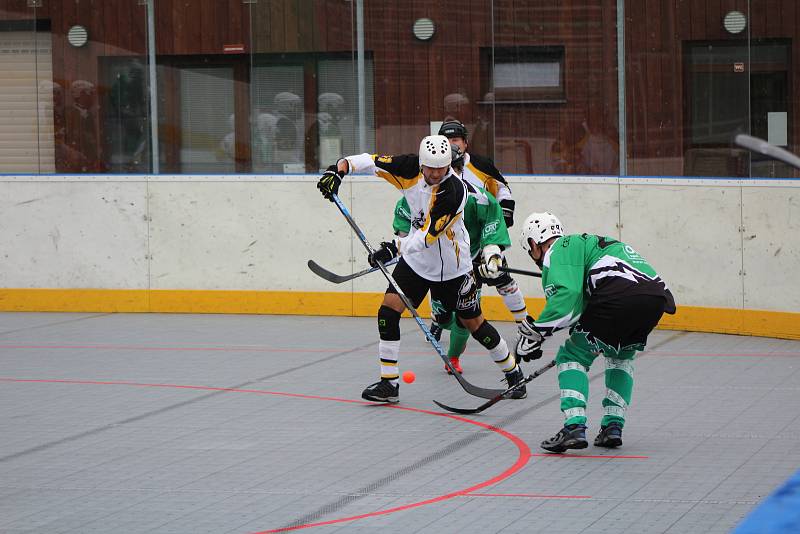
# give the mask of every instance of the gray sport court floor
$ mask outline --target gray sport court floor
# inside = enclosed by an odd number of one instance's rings
[[[800,342],[656,330],[648,351],[637,361],[634,397],[622,448],[614,452],[592,447],[572,455],[545,455],[537,444],[561,427],[555,371],[550,371],[531,384],[527,400],[502,402],[476,417],[443,416],[431,399],[466,408],[483,402],[464,394],[411,320],[404,320],[401,370],[414,370],[418,381],[401,385],[401,404],[395,408],[361,402],[360,391],[377,376],[375,319],[279,316],[4,313],[0,322],[0,532],[243,533],[291,529],[305,532],[492,533],[526,532],[726,533],[800,466],[800,372]],[[473,342],[463,360],[466,376],[477,385],[496,387],[501,374]],[[603,388],[601,360],[591,372],[590,439],[596,434]],[[496,323],[507,339],[514,339],[513,323]],[[545,358],[553,355],[558,343],[547,341]]]

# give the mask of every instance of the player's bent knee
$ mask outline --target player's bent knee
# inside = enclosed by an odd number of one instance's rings
[[[379,308],[377,319],[378,319],[378,327],[380,339],[387,341],[396,341],[400,339],[400,329],[399,324],[401,313],[387,306],[383,305]]]
[[[478,341],[481,345],[490,350],[496,347],[501,342],[501,337],[499,333],[489,322],[484,320],[477,329],[472,332],[472,337]]]
[[[462,327],[466,329],[472,333],[476,331],[481,325],[485,320],[482,314],[479,314],[477,317],[469,318],[462,317],[457,314],[457,320]]]
[[[383,298],[382,305],[390,308],[401,313],[405,310],[405,306],[401,298],[395,293],[385,293]]]

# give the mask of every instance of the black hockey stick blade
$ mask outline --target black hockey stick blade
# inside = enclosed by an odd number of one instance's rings
[[[502,397],[497,399],[493,398],[480,406],[476,408],[471,409],[467,409],[452,407],[444,404],[434,399],[433,402],[441,408],[447,411],[458,414],[465,415],[471,415],[479,413],[490,407],[498,402],[502,399]]]
[[[500,266],[497,268],[501,271],[509,273],[518,274],[536,277],[541,278],[543,273],[518,269],[508,267],[504,266]]]
[[[347,275],[339,275],[324,268],[312,260],[308,260],[307,265],[312,272],[324,279],[335,284],[340,284],[379,270],[379,267],[371,267],[355,273]],[[399,258],[391,260],[385,264],[387,266],[397,262]]]
[[[340,284],[379,270],[379,267],[371,267],[355,273],[347,275],[339,275],[324,268],[312,260],[308,260],[307,265],[312,272],[317,275],[326,280],[336,284]],[[400,258],[395,258],[383,265],[388,266],[397,262]]]
[[[339,275],[325,269],[318,264],[312,260],[308,260],[307,265],[310,270],[315,274],[320,277],[326,280],[335,284],[339,284],[347,281],[353,278],[349,276],[345,276]]]
[[[457,408],[446,405],[435,400],[432,401],[443,409],[457,414],[468,415],[479,413],[483,411],[497,403],[501,400],[508,398],[509,394],[525,384],[533,380],[545,372],[556,364],[554,359],[546,365],[538,369],[518,384],[502,392],[476,408],[471,409]]]
[[[474,396],[487,399],[493,399],[500,395],[505,394],[508,390],[484,388],[473,384],[464,379],[461,373],[452,368],[452,366],[449,361],[445,361],[445,363],[450,370],[450,374],[452,374],[466,392]]]

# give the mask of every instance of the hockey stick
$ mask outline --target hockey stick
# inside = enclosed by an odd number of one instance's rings
[[[554,359],[544,366],[538,369],[532,374],[519,383],[509,388],[505,391],[489,400],[485,403],[473,409],[456,408],[448,406],[435,400],[433,402],[445,410],[455,413],[466,415],[479,413],[494,405],[501,400],[508,398],[508,395],[523,385],[533,380],[545,372],[556,364]]]
[[[340,284],[379,270],[379,267],[371,267],[355,273],[347,275],[339,275],[324,268],[312,260],[308,260],[307,265],[312,272],[324,279],[335,284]],[[537,277],[542,277],[541,273],[537,272],[516,269],[503,266],[499,266],[500,271]],[[387,267],[398,262],[400,258],[394,258],[384,264]]]
[[[312,260],[308,260],[307,265],[312,272],[324,279],[335,284],[340,284],[379,270],[379,267],[371,267],[355,273],[347,275],[339,275],[327,270]],[[399,257],[391,260],[383,265],[387,266],[387,267],[396,263],[399,261]]]
[[[389,272],[384,264],[377,261],[377,265],[389,283],[393,286],[401,300],[425,335],[426,339],[432,344],[438,354],[452,374],[467,393],[481,398],[492,399],[498,395],[505,393],[503,390],[482,388],[474,385],[469,382],[459,373],[454,369],[438,341],[433,336],[427,326],[421,318],[412,304]],[[368,252],[372,254],[374,250],[346,207],[335,192],[331,197],[334,202]]]
[[[800,157],[786,150],[771,144],[765,140],[745,134],[738,134],[734,139],[736,144],[742,147],[750,150],[784,162],[796,168],[800,169]]]
[[[536,277],[541,278],[543,274],[540,272],[536,272],[524,270],[516,269],[504,266],[500,266],[497,268],[501,271],[509,273],[518,274]]]

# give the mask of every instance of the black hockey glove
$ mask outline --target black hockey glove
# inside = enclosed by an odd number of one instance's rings
[[[527,362],[541,358],[542,354],[541,346],[545,338],[535,329],[534,320],[531,316],[527,316],[518,326],[518,337],[515,348],[515,357],[518,364],[521,359]]]
[[[502,209],[503,215],[506,225],[508,228],[512,227],[514,222],[513,217],[515,205],[515,201],[510,199],[506,199],[499,201],[499,203]]]
[[[342,181],[343,174],[338,171],[335,166],[330,166],[323,174],[317,183],[317,187],[321,192],[324,198],[333,201],[332,195],[338,194],[339,187]]]
[[[382,242],[380,248],[373,253],[369,255],[368,260],[369,264],[373,267],[376,267],[378,262],[384,264],[394,258],[398,255],[398,248],[394,241]]]

